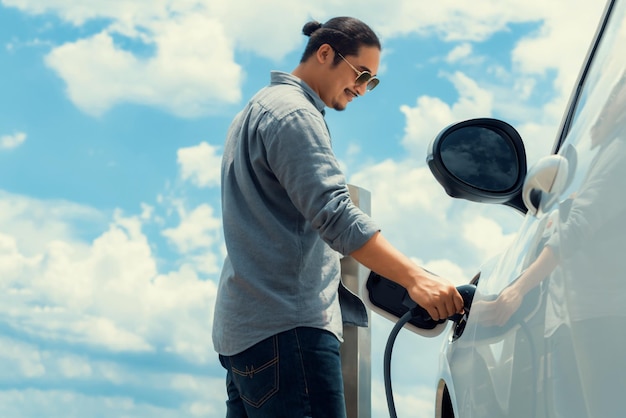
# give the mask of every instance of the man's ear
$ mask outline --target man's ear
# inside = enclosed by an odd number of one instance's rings
[[[329,44],[322,44],[318,49],[316,53],[316,58],[319,63],[322,64],[334,59],[334,51],[332,48]]]

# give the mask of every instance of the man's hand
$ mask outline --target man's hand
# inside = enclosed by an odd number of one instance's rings
[[[446,319],[457,313],[463,313],[463,299],[452,283],[425,270],[418,266],[394,247],[378,232],[359,249],[350,254],[353,258],[366,267],[404,287],[407,291],[412,300],[424,308],[434,320]]]
[[[464,310],[464,301],[454,285],[447,280],[434,275],[424,270],[422,276],[414,280],[414,286],[408,286],[407,290],[411,299],[425,309],[429,314],[433,320],[437,321],[442,319],[446,319],[456,314],[462,314]]]
[[[481,311],[480,320],[482,325],[487,326],[504,326],[509,320],[514,313],[518,310],[522,303],[524,295],[519,290],[516,286],[509,286],[502,291],[495,301],[485,301],[481,302]]]

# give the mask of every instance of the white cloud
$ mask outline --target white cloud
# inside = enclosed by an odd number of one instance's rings
[[[564,14],[561,3],[544,3],[544,7],[541,7],[544,23],[540,30],[532,36],[522,39],[512,52],[512,58],[522,73],[544,74],[547,69],[557,69],[555,86],[560,93],[568,96],[592,40],[592,36],[597,25],[603,8],[603,2],[594,3],[580,0],[572,3],[568,3],[568,7],[575,8],[576,17],[570,14]]]
[[[418,263],[428,270],[453,282],[456,286],[468,283],[471,278],[460,266],[451,260],[443,259],[435,259],[425,263],[419,262]]]
[[[382,162],[365,168],[351,177],[350,182],[366,189],[376,198],[372,203],[372,215],[383,222],[393,223],[393,219],[402,219],[401,215],[409,212],[427,214],[434,217],[439,217],[442,213],[441,209],[447,206],[445,198],[441,194],[438,185],[434,182],[431,174],[421,161],[417,164],[411,160],[399,163],[389,159]],[[442,198],[436,199],[438,193]]]
[[[449,63],[453,63],[468,57],[472,53],[473,49],[471,44],[467,43],[464,43],[454,48],[452,51],[450,51],[446,57],[446,61]]]
[[[434,407],[435,393],[434,388],[429,388],[404,385],[396,388],[394,395],[396,406],[398,416],[408,417],[409,416],[420,418],[432,417],[434,414]]]
[[[0,189],[0,229],[7,239],[11,239],[25,256],[30,256],[43,253],[51,242],[57,240],[71,243],[77,251],[84,242],[76,237],[89,238],[97,230],[106,226],[106,214],[92,208],[63,200],[42,201],[37,199],[8,193]]]
[[[534,163],[551,151],[558,128],[557,120],[561,120],[555,117],[552,123],[539,123],[532,119],[527,121],[515,124],[515,128],[517,129],[524,141],[527,157],[528,167],[532,167]],[[560,109],[562,114],[565,107]],[[550,113],[549,110],[546,114]]]
[[[13,39],[5,45],[5,48],[8,52],[13,53],[21,49],[31,47],[43,47],[50,48],[55,45],[50,41],[42,40],[38,38],[33,39],[28,41],[23,42]]]
[[[182,117],[194,117],[213,112],[223,103],[235,103],[240,97],[241,68],[232,61],[233,53],[231,44],[224,36],[220,22],[199,16],[190,16],[185,19],[174,19],[156,24],[153,30],[159,32],[152,37],[156,50],[155,56],[148,58],[140,58],[116,45],[110,33],[102,32],[91,37],[65,44],[51,51],[46,57],[46,63],[65,80],[69,97],[81,110],[93,115],[101,115],[118,103],[135,103],[151,105],[162,108]]]
[[[478,215],[469,219],[464,222],[461,234],[465,240],[473,245],[474,247],[482,252],[480,259],[485,260],[498,254],[512,242],[513,235],[504,233],[501,225],[492,219]]]
[[[241,68],[235,61],[234,48],[277,60],[301,45],[305,38],[299,33],[302,25],[311,18],[323,21],[331,15],[352,15],[354,11],[350,4],[338,5],[332,0],[317,2],[296,2],[283,0],[261,3],[250,1],[225,2],[214,0],[162,0],[151,3],[102,0],[89,2],[89,6],[69,0],[3,0],[3,4],[32,14],[53,13],[79,27],[95,19],[112,22],[103,31],[69,42],[52,50],[45,61],[66,81],[69,97],[81,110],[97,116],[119,103],[137,103],[160,107],[179,116],[193,117],[215,112],[223,103],[234,103],[240,99],[243,76]],[[447,41],[464,42],[447,58],[454,59],[467,55],[467,41],[480,42],[516,23],[539,22],[540,30],[530,38],[520,41],[511,58],[521,73],[543,74],[547,69],[557,69],[556,87],[562,96],[571,86],[583,59],[580,50],[589,44],[589,37],[599,18],[601,6],[583,0],[567,3],[568,13],[563,15],[561,3],[547,3],[540,0],[503,2],[489,0],[467,3],[448,1],[427,4],[410,0],[395,0],[382,7],[371,0],[364,3],[359,17],[373,26],[385,40],[413,33],[425,36],[435,35]],[[154,55],[146,58],[116,43],[113,36],[120,36],[154,48]]]
[[[435,415],[435,401],[434,382],[432,388],[428,386],[418,386],[411,384],[399,384],[393,372],[402,369],[407,371],[407,364],[398,360],[392,363],[391,374],[392,382],[393,396],[397,417],[430,418]],[[372,382],[372,417],[380,417],[389,416],[387,401],[383,380],[374,379]],[[434,363],[431,361],[426,360],[432,353],[427,354],[420,350],[419,356],[415,354],[415,350],[408,355],[423,362]],[[419,379],[418,370],[413,370],[415,377],[414,381]],[[399,356],[394,349],[394,354],[393,359],[405,358]],[[407,332],[403,330],[398,336],[402,335]]]
[[[93,396],[88,393],[88,389],[83,391],[59,388],[46,389],[28,388],[21,390],[3,390],[0,394],[0,403],[3,407],[3,414],[8,417],[37,417],[44,416],[48,418],[82,418],[87,416],[149,418],[157,417],[162,418],[188,418],[225,416],[225,407],[222,395],[223,390],[223,379],[203,379],[202,386],[203,392],[199,392],[176,394],[185,399],[176,409],[167,404],[167,400],[172,397],[173,391],[164,384],[167,395],[156,404],[133,400],[132,394],[122,394],[116,393],[97,396]],[[146,377],[153,382],[162,382],[166,383],[173,377],[156,373]],[[136,385],[144,390],[148,382],[144,381]],[[194,399],[205,399],[208,401],[194,401],[186,400],[187,396]]]
[[[176,228],[167,229],[163,231],[163,234],[172,240],[181,252],[191,251],[200,248],[206,248],[216,244],[216,237],[212,234],[221,227],[219,218],[214,217],[213,210],[209,205],[205,204],[199,206],[187,215],[183,214],[180,225]]]
[[[403,143],[407,149],[411,150],[418,147],[421,154],[426,146],[437,133],[440,129],[458,119],[454,116],[450,106],[437,97],[422,96],[417,99],[415,108],[407,105],[403,105],[399,108],[406,118],[405,133]]]
[[[221,219],[215,216],[212,207],[206,204],[201,204],[189,213],[180,206],[178,210],[180,218],[180,224],[176,227],[163,230],[162,234],[172,242],[185,261],[193,265],[196,271],[209,274],[218,272],[220,260],[215,252],[215,247],[219,245],[221,241]]]
[[[24,132],[18,132],[12,135],[6,135],[0,136],[0,150],[5,149],[13,149],[18,147],[26,141],[27,136]]]
[[[170,1],[156,0],[149,5],[140,1],[111,0],[107,1],[93,1],[89,5],[76,3],[71,0],[2,0],[3,5],[10,7],[15,7],[25,12],[36,14],[53,13],[58,15],[63,19],[76,25],[81,25],[92,19],[99,18],[118,18],[123,21],[127,21],[136,19],[142,16],[152,17],[161,15],[166,11],[165,9]]]
[[[160,273],[148,239],[142,232],[140,217],[125,217],[120,213],[115,214],[108,227],[89,243],[73,234],[73,229],[63,217],[66,205],[53,202],[38,202],[33,199],[21,199],[24,213],[38,213],[28,205],[47,207],[47,218],[34,221],[41,222],[42,235],[37,234],[24,218],[24,214],[14,210],[0,218],[0,230],[13,232],[0,234],[0,310],[7,326],[34,339],[102,349],[114,352],[150,352],[162,350],[185,356],[187,360],[202,363],[210,360],[210,321],[216,289],[214,282],[200,279],[195,269],[183,264],[178,271]],[[42,244],[23,252],[22,245],[28,247],[29,240],[20,238],[26,233],[42,239]],[[0,202],[0,206],[11,207],[5,200],[21,201],[17,197],[10,196]],[[21,221],[9,229],[15,218]],[[198,244],[193,238],[189,245]]]
[[[46,57],[46,63],[65,81],[69,97],[75,105],[88,114],[98,117],[119,103],[134,103],[158,107],[182,117],[196,117],[218,112],[224,105],[238,102],[241,97],[242,69],[234,60],[234,46],[277,59],[293,49],[302,41],[299,31],[303,23],[291,18],[296,15],[306,16],[308,10],[297,2],[277,1],[275,6],[251,2],[248,6],[230,2],[191,0],[164,0],[156,2],[94,1],[88,7],[70,1],[4,0],[4,4],[34,14],[53,13],[80,27],[93,20],[110,21],[110,25],[98,33],[92,33],[54,48]],[[116,38],[141,44],[145,47],[154,49],[154,55],[146,57],[117,42]]]
[[[603,8],[602,4],[579,1],[566,7],[577,7],[571,14],[563,15],[561,4],[536,1],[502,5],[483,1],[471,6],[440,3],[431,13],[436,16],[420,27],[423,31],[432,26],[435,33],[439,20],[443,25],[454,24],[457,18],[464,17],[465,21],[453,32],[461,43],[443,58],[452,63],[463,57],[464,72],[451,75],[444,74],[454,85],[459,97],[455,104],[449,104],[436,97],[422,96],[418,98],[416,107],[402,106],[401,111],[408,117],[404,145],[410,150],[417,148],[421,154],[424,146],[437,134],[439,129],[453,122],[474,117],[498,117],[512,123],[521,134],[525,141],[529,163],[534,163],[537,158],[550,150],[563,112]],[[506,25],[520,22],[537,22],[538,29],[521,38],[511,52],[511,63],[484,63],[483,57],[475,56],[467,40],[479,42],[499,30],[507,31]],[[482,35],[472,37],[472,33],[479,34],[483,23],[490,20],[500,23],[494,25]],[[455,6],[455,16],[445,19],[442,14],[442,10]],[[397,21],[392,19],[398,32],[402,30]],[[546,91],[546,83],[552,83],[553,90]],[[411,28],[407,22],[406,30],[412,32]],[[423,7],[416,3],[413,8]]]
[[[91,365],[84,358],[74,355],[69,356],[63,356],[58,359],[58,363],[59,369],[61,373],[64,377],[71,378],[88,378],[93,376],[93,370]]]
[[[387,161],[369,166],[351,177],[350,182],[366,189],[374,196],[371,203],[373,219],[381,226],[383,233],[393,245],[412,258],[418,264],[450,280],[457,285],[467,283],[478,271],[480,264],[488,258],[500,252],[510,241],[522,218],[513,209],[499,205],[470,204],[450,198],[436,181],[423,162],[416,163],[411,160],[401,162]]]
[[[4,380],[15,375],[21,375],[29,378],[42,376],[46,371],[39,351],[32,346],[24,343],[14,341],[8,338],[0,337],[0,362],[3,366],[0,370],[0,379]]]
[[[154,207],[144,203],[141,203],[142,213],[141,211],[140,219],[145,222],[150,220],[153,218],[154,208]]]
[[[168,370],[168,364],[160,364],[156,368],[138,367],[122,362],[118,363],[85,351],[78,353],[70,353],[50,347],[44,348],[35,344],[16,341],[2,336],[0,350],[0,379],[6,387],[0,393],[3,416],[18,417],[44,416],[54,418],[76,418],[94,415],[94,411],[105,417],[131,416],[136,418],[165,417],[177,418],[190,417],[223,416],[225,412],[224,403],[225,392],[223,377],[217,378],[206,376],[205,369],[193,374]],[[157,393],[167,393],[167,399],[176,399],[176,407],[172,407],[172,403],[143,399],[144,394],[151,390]],[[20,389],[11,389],[11,382],[19,382]],[[94,392],[93,388],[105,388]]]
[[[220,178],[221,156],[217,154],[218,148],[202,141],[198,146],[178,149],[178,161],[181,171],[181,176],[183,180],[189,180],[195,185],[199,187],[208,187],[219,186],[220,182]]]
[[[457,245],[450,245],[450,239],[455,237],[460,224],[451,211],[454,203],[437,183],[423,161],[407,160],[400,162],[387,160],[377,164],[370,165],[351,176],[350,183],[363,187],[371,193],[372,198],[371,207],[372,217],[381,228],[383,233],[392,244],[409,256],[415,256],[426,263],[447,258],[452,259],[463,268],[467,268],[466,261],[461,255],[465,253],[463,247],[464,241],[453,240]]]

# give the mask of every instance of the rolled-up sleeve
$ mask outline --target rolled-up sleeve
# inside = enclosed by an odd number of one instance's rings
[[[292,203],[331,248],[345,255],[350,253],[364,245],[379,229],[370,217],[364,213],[351,201],[346,181],[334,154],[328,129],[322,115],[305,109],[300,109],[283,117],[279,123],[275,125],[276,132],[264,138],[270,138],[266,144],[267,160],[272,171],[286,191]]]

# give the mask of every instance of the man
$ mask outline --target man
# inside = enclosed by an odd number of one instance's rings
[[[342,110],[354,99],[376,87],[381,45],[377,37],[367,25],[357,19],[340,16],[325,23],[308,22],[302,32],[310,38],[299,65],[292,73],[272,72],[270,85],[256,94],[234,120],[227,135],[222,165],[222,208],[225,239],[228,255],[223,266],[214,315],[213,340],[221,362],[227,371],[227,417],[345,417],[345,410],[339,350],[342,332],[342,320],[367,325],[366,321],[341,316],[358,311],[358,307],[340,306],[338,292],[340,288],[340,254],[350,255],[367,267],[404,286],[414,300],[427,309],[434,319],[445,318],[463,310],[462,298],[451,283],[435,277],[414,264],[385,240],[372,220],[351,202],[346,182],[331,148],[330,135],[324,119],[325,107]]]

